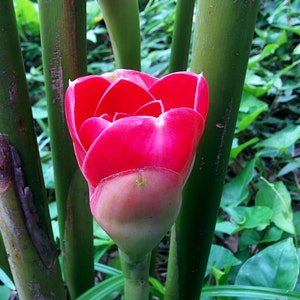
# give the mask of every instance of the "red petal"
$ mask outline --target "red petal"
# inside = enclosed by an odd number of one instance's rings
[[[198,76],[196,74],[188,72],[179,72],[177,73],[173,73],[163,77],[154,84],[148,91],[157,99],[161,99],[163,102],[166,111],[175,108],[183,107],[194,108],[195,94],[196,93],[197,81]]]
[[[166,111],[173,108],[186,107],[194,109],[200,113],[205,117],[207,113],[208,107],[208,86],[206,81],[204,77],[191,72],[176,72],[178,73],[173,73],[166,76],[157,81],[150,89],[149,92],[157,99],[161,99],[163,102]]]
[[[146,104],[138,109],[134,114],[136,116],[150,116],[159,117],[164,111],[164,110],[162,102],[163,101],[157,100]]]
[[[72,82],[67,90],[65,100],[66,115],[69,128],[72,138],[78,140],[77,132],[83,122],[94,115],[97,106],[102,96],[107,89],[110,84],[108,80],[100,76],[96,76],[92,75],[79,78]]]
[[[82,125],[79,131],[79,137],[82,145],[87,152],[88,149],[96,139],[103,131],[108,126],[112,123],[102,118],[98,118],[94,117],[85,121]]]
[[[106,73],[101,76],[103,76],[111,81],[115,81],[120,79],[125,78],[146,89],[149,89],[158,79],[146,73],[141,72],[134,70],[122,69],[118,69],[113,72],[109,73]]]
[[[198,76],[197,89],[195,97],[195,104],[194,109],[200,113],[204,118],[205,120],[207,115],[209,106],[209,91],[208,84],[205,78],[201,74]]]
[[[111,175],[125,170],[142,168],[148,166],[162,167],[181,174],[184,182],[188,175],[198,143],[204,127],[204,121],[201,115],[190,109],[182,108],[180,109],[174,109],[162,115],[158,118],[148,117],[128,117],[115,122],[103,132],[99,138],[92,145],[87,153],[83,166],[83,172],[91,185],[95,186],[104,178]]]
[[[113,122],[122,118],[128,117],[131,116],[126,113],[121,113],[123,112],[119,113],[121,112],[116,112],[114,116],[113,117]]]
[[[73,143],[75,155],[77,159],[78,163],[81,169],[84,160],[85,158],[86,152],[82,146],[82,145],[75,142]]]
[[[113,118],[116,112],[126,113],[129,115],[133,115],[139,108],[145,104],[154,100],[152,96],[145,89],[138,85],[128,80],[124,79],[121,79],[117,81],[110,87],[102,98],[97,108],[95,115],[96,116],[106,113]]]

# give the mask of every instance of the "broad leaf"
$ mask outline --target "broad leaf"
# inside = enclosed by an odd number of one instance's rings
[[[211,274],[212,272],[212,268],[215,268],[219,270],[225,270],[225,269],[229,270],[232,266],[237,265],[241,263],[233,254],[232,252],[225,248],[221,246],[216,245],[212,245],[206,271],[206,275]]]
[[[262,141],[254,146],[256,147],[275,148],[282,152],[283,152],[292,145],[298,140],[300,139],[300,125],[296,125],[294,126],[290,126],[273,134],[272,136],[263,141]]]
[[[293,234],[295,233],[295,229],[293,221],[293,214],[291,206],[291,198],[289,193],[285,185],[281,181],[273,184],[265,181],[265,183],[259,190],[256,196],[255,201],[256,205],[267,206],[272,210],[272,215],[271,219],[275,224],[279,228],[289,233]]]
[[[258,228],[256,229],[261,230],[263,229],[270,224],[272,213],[271,209],[265,206],[242,207],[238,206],[240,207],[229,207],[225,210],[231,217],[239,226],[240,227],[234,231],[237,232],[247,228],[247,229],[254,228]]]
[[[242,131],[246,129],[257,117],[261,113],[268,108],[268,105],[251,94],[245,91],[244,90],[242,97],[241,105],[240,105],[238,118],[238,122],[237,127],[239,131]]]
[[[246,261],[240,269],[235,281],[235,285],[239,285],[258,286],[278,288],[290,290],[293,290],[297,280],[299,269],[299,263],[296,249],[291,238],[289,238],[268,247]]]
[[[234,178],[228,183],[224,186],[221,202],[221,208],[225,208],[229,206],[236,206],[238,205],[245,200],[246,200],[249,194],[248,187],[249,182],[252,180],[253,176],[253,172],[255,164],[255,159],[254,159],[248,163],[244,169],[238,176]]]

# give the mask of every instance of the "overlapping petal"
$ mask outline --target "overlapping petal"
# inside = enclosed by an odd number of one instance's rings
[[[113,118],[115,112],[120,112],[125,113],[131,115],[136,111],[142,106],[146,104],[155,100],[151,94],[141,86],[134,83],[126,79],[121,78],[115,82],[108,88],[106,92],[101,99],[97,108],[95,112],[95,116],[99,116],[105,113]]]
[[[185,181],[193,162],[195,151],[204,127],[204,122],[208,109],[208,86],[204,77],[191,72],[181,72],[170,74],[160,79],[137,71],[123,69],[97,76],[95,75],[83,77],[71,82],[66,94],[66,115],[69,128],[74,144],[75,152],[80,166],[89,183],[94,187],[104,178],[115,173],[135,168],[142,168],[146,166],[155,166],[169,169],[181,174]]]
[[[154,166],[161,167],[172,170],[182,175],[184,181],[190,170],[191,159],[193,159],[199,139],[203,131],[204,125],[204,120],[201,115],[191,109],[185,108],[180,108],[171,110],[163,114],[159,118],[144,116],[134,116],[118,120],[104,130],[89,149],[84,160],[82,168],[84,175],[92,186],[96,186],[102,179],[115,173],[131,169],[138,169],[147,166]]]
[[[81,124],[87,119],[93,116],[100,100],[107,89],[111,84],[108,80],[101,76],[92,75],[90,76],[82,77],[75,80],[71,82],[69,88],[67,89],[65,102],[66,110],[66,115],[69,128],[72,138],[77,139],[77,132],[80,128]]]
[[[102,75],[105,78],[112,82],[114,82],[120,79],[125,78],[147,90],[158,80],[157,78],[145,73],[134,70],[124,69],[118,69],[112,72],[108,72]]]

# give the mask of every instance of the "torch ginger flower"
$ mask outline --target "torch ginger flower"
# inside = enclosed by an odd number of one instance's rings
[[[181,191],[192,167],[197,147],[203,131],[208,108],[208,86],[204,77],[190,72],[181,72],[173,73],[159,79],[138,71],[120,69],[100,76],[94,75],[79,78],[71,82],[66,94],[65,103],[67,121],[79,166],[89,185],[91,211],[97,222],[111,236],[122,251],[137,258],[141,257],[152,250],[176,220],[181,204]]]

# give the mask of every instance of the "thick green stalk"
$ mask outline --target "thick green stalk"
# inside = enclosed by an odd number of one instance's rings
[[[86,74],[86,12],[85,1],[79,0],[70,1],[66,0],[39,0],[39,6],[44,74],[45,78],[51,145],[55,179],[55,188],[58,211],[61,244],[64,258],[73,256],[64,262],[65,277],[72,299],[78,296],[94,284],[93,261],[93,251],[91,217],[89,211],[80,209],[77,201],[82,201],[82,205],[87,205],[85,194],[88,188],[82,186],[81,199],[77,199],[73,206],[73,200],[69,195],[72,190],[72,181],[78,168],[65,118],[64,101],[64,95],[69,81]],[[77,247],[68,247],[74,242],[73,237],[77,237]],[[85,257],[81,256],[83,247],[86,252]],[[77,219],[70,220],[70,216],[77,216]],[[81,275],[82,280],[78,282],[78,274]],[[72,241],[66,240],[72,236]],[[78,232],[73,231],[78,228]]]
[[[15,285],[16,285],[19,298],[23,300],[42,299],[65,299],[65,292],[57,257],[56,247],[41,227],[39,217],[29,188],[25,186],[20,158],[14,148],[9,145],[7,136],[0,135],[0,226]]]
[[[116,68],[120,68],[140,70],[140,32],[139,19],[138,0],[98,0],[102,12],[111,40],[115,60]]]
[[[91,212],[89,206],[89,196],[85,179],[83,177],[79,168],[76,173],[73,175],[68,196],[67,205],[67,210],[65,223],[64,244],[64,263],[68,270],[68,276],[67,281],[72,283],[72,287],[71,294],[74,298],[81,294],[92,284],[90,271],[93,270],[91,264],[93,256],[92,250],[90,246],[92,242],[92,236],[87,228],[90,229],[93,225]],[[81,272],[83,270],[88,273],[86,275]]]
[[[217,214],[229,157],[245,75],[255,24],[259,0],[228,1],[210,0],[199,0],[195,28],[191,70],[197,72],[203,72],[209,83],[210,95],[210,107],[205,132],[200,142],[194,167],[190,177],[184,189],[182,208],[176,224],[176,236],[172,238],[178,242],[171,245],[177,249],[176,271],[178,275],[178,282],[169,282],[167,286],[167,295],[171,284],[178,286],[177,295],[169,296],[165,299],[198,299],[201,292],[201,284],[203,280],[215,226]]]
[[[124,292],[125,300],[149,300],[149,270],[151,257],[151,253],[145,256],[142,261],[133,261],[130,257],[120,250],[119,251],[120,259],[123,272],[124,276]]]
[[[9,135],[10,141],[15,147],[19,153],[21,158],[26,185],[30,187],[33,195],[33,199],[37,208],[41,223],[42,228],[52,236],[52,233],[48,208],[41,167],[38,148],[35,133],[26,80],[18,35],[13,3],[13,1],[5,0],[7,1],[0,1],[0,94],[0,133],[5,133]]]
[[[172,40],[170,61],[169,66],[169,73],[184,70],[186,70],[187,66],[190,47],[190,43],[192,27],[193,16],[195,0],[178,0],[176,5],[176,9],[174,29]]]

